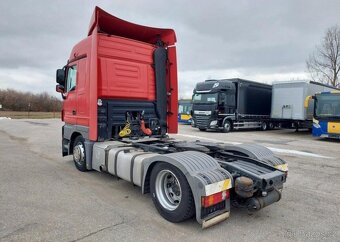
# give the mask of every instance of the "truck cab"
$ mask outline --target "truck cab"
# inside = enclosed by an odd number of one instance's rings
[[[167,133],[177,133],[177,72],[175,43],[176,37],[173,29],[159,29],[137,25],[117,18],[96,7],[91,20],[87,37],[75,45],[65,66],[57,71],[57,91],[61,92],[64,99],[62,113],[62,118],[65,123],[63,127],[63,155],[68,155],[73,153],[75,135],[81,135],[84,139],[89,151],[94,142],[120,138],[124,137],[121,132],[127,124],[128,119],[131,133],[136,137],[147,135],[151,132],[151,136],[163,136]],[[145,132],[140,132],[139,126],[139,120],[143,120]],[[92,155],[88,154],[89,160]]]
[[[231,115],[235,115],[236,105],[236,89],[234,83],[230,82],[218,82],[215,80],[208,80],[203,83],[199,83],[194,90],[193,97],[192,96],[193,104],[193,111],[194,121],[193,125],[201,130],[205,130],[208,128],[217,128],[223,126],[223,118],[218,115],[220,114]]]
[[[314,101],[314,108],[313,123],[312,132],[313,136],[317,137],[336,138],[340,139],[340,91],[332,91],[330,92],[325,92],[317,93],[312,96],[308,96],[305,101],[305,107],[308,107],[308,103],[312,98]]]
[[[192,120],[191,112],[192,110],[192,100],[180,99],[178,102],[178,122],[180,123],[187,124],[191,124]]]

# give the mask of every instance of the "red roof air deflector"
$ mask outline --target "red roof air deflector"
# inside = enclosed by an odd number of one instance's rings
[[[89,28],[88,37],[92,34],[96,26],[98,26],[99,31],[109,34],[123,37],[140,41],[152,44],[155,44],[159,38],[168,45],[173,45],[176,41],[176,36],[174,30],[170,29],[165,29],[149,27],[131,23],[113,16],[98,7],[96,7],[92,16]]]

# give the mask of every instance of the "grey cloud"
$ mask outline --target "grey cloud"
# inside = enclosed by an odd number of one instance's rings
[[[175,28],[177,33],[180,63],[180,70],[190,70],[218,68],[266,67],[268,64],[274,67],[299,65],[305,58],[322,36],[326,28],[339,22],[338,13],[340,9],[340,1],[281,1],[195,1],[190,4],[179,4],[180,1],[172,2],[170,6],[157,2],[150,4],[141,3],[129,5],[129,9],[141,14],[148,12],[146,19],[152,23],[152,19],[160,18],[155,23],[168,23]]]
[[[116,16],[129,21],[156,27],[170,27],[176,30],[178,42],[178,66],[180,72],[225,69],[238,69],[250,73],[256,73],[263,70],[274,73],[289,72],[303,72],[305,67],[304,62],[307,56],[321,39],[327,27],[339,23],[340,2],[336,0],[323,1],[309,0],[247,1],[243,0],[237,1],[172,1],[167,3],[149,0],[141,1],[128,0],[122,1],[93,1],[71,0],[55,1],[37,0],[15,1],[5,0],[0,2],[2,13],[0,17],[0,68],[15,69],[25,67],[40,71],[53,70],[63,65],[66,61],[72,46],[86,36],[88,26],[95,4],[99,4],[102,8]],[[52,82],[54,78],[54,70],[49,75]]]
[[[0,1],[0,8],[2,11],[0,22],[0,49],[1,53],[0,58],[0,67],[5,68],[34,67],[44,68],[49,67],[61,62],[66,63],[67,55],[74,44],[82,38],[86,36],[87,26],[93,9],[89,7],[85,8],[77,7],[81,1],[48,1],[38,0],[36,1],[28,0],[26,1]]]

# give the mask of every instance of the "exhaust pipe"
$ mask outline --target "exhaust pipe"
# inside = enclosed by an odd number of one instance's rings
[[[254,212],[259,210],[275,202],[278,202],[281,198],[281,192],[275,189],[270,192],[264,197],[254,197],[249,199],[248,202],[247,207],[250,212]]]

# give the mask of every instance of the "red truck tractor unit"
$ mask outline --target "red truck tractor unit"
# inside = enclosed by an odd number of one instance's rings
[[[63,100],[62,119],[65,123],[62,129],[62,156],[72,155],[76,167],[81,171],[94,170],[111,174],[141,187],[142,193],[151,193],[154,204],[161,216],[172,222],[180,222],[194,216],[204,229],[229,217],[231,203],[255,211],[280,200],[283,187],[287,174],[286,163],[264,147],[253,144],[245,144],[234,146],[217,143],[195,141],[191,142],[181,141],[169,138],[168,134],[177,133],[178,90],[177,86],[176,37],[174,30],[148,27],[135,24],[117,18],[96,7],[91,20],[87,37],[74,46],[66,65],[57,71],[57,82],[56,91],[62,94]]]

